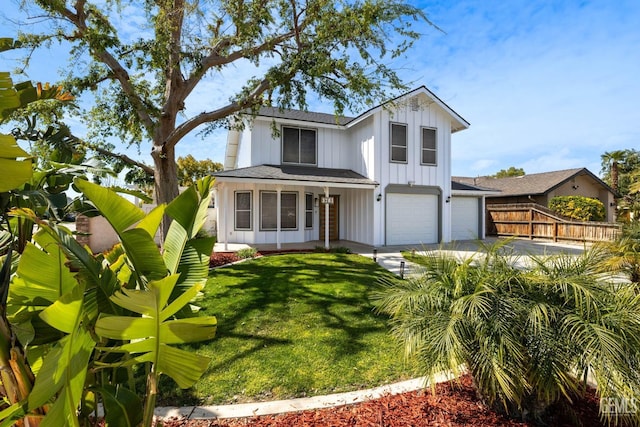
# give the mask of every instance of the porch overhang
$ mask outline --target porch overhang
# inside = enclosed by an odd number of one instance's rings
[[[215,173],[216,184],[233,183],[244,183],[278,185],[299,186],[309,186],[325,188],[375,189],[379,184],[351,170],[343,169],[335,169],[299,166],[275,165],[261,165]]]

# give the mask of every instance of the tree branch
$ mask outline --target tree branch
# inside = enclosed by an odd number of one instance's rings
[[[270,81],[265,77],[241,102],[236,101],[216,110],[209,112],[204,112],[186,121],[177,127],[167,138],[164,145],[167,147],[176,145],[180,140],[199,125],[215,121],[231,115],[249,107],[266,91],[272,87]]]
[[[231,38],[226,38],[213,47],[210,54],[204,58],[200,67],[192,73],[185,82],[183,97],[183,101],[191,93],[208,70],[215,67],[219,67],[233,62],[239,59],[254,56],[269,50],[273,50],[277,45],[296,36],[308,23],[304,22],[291,31],[274,37],[259,45],[244,49],[237,50],[227,55],[220,55],[219,52],[232,44]]]
[[[184,103],[187,95],[183,94],[183,78],[181,70],[181,41],[185,7],[184,0],[175,0],[169,10],[165,11],[166,16],[168,16],[168,24],[170,29],[169,46],[169,59],[166,70],[165,97],[164,95],[165,103],[163,107],[163,114],[167,113],[172,117],[176,116],[169,111]]]
[[[154,169],[151,167],[141,162],[135,160],[126,155],[114,153],[101,147],[90,144],[83,142],[81,145],[85,146],[90,149],[102,155],[120,160],[129,165],[132,166],[138,167],[151,176],[155,175],[154,174]]]
[[[99,49],[89,43],[90,49],[94,56],[104,64],[111,69],[115,78],[120,84],[125,94],[132,104],[137,114],[149,133],[153,131],[155,124],[153,120],[146,110],[144,103],[137,94],[135,88],[131,82],[127,70],[109,53],[103,49]],[[59,10],[59,13],[75,26],[79,32],[83,35],[87,33],[88,29],[86,22],[86,12],[84,8],[86,0],[77,0],[75,4],[76,13],[64,7]]]

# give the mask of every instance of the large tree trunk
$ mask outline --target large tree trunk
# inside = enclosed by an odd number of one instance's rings
[[[169,147],[156,145],[154,143],[154,150],[152,154],[154,160],[155,200],[156,204],[168,203],[178,196],[179,192],[178,188],[177,169],[175,158],[175,150],[173,146]],[[169,227],[170,221],[166,214],[162,221],[161,234],[161,242],[164,242],[165,237]]]

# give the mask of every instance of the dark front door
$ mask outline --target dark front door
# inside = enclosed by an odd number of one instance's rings
[[[335,202],[329,206],[329,239],[333,241],[334,240],[339,240],[339,196],[333,195],[331,196]],[[320,211],[320,228],[319,240],[324,241],[325,237],[325,205],[321,203],[319,207]]]

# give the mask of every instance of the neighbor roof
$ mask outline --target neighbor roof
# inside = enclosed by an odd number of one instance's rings
[[[373,186],[377,186],[378,183],[363,176],[351,170],[345,169],[334,169],[302,166],[280,165],[261,165],[250,167],[235,169],[212,174],[218,178],[229,178],[255,180],[266,180],[289,181],[344,184]]]
[[[495,192],[495,190],[489,188],[485,188],[480,186],[475,185],[471,185],[467,183],[460,182],[454,181],[452,178],[451,185],[451,189],[455,191],[480,191]]]
[[[541,195],[545,194],[563,184],[568,180],[580,175],[586,174],[590,176],[597,182],[610,191],[613,192],[611,188],[586,168],[571,169],[541,173],[529,174],[517,177],[496,178],[487,176],[474,178],[468,177],[452,177],[452,181],[465,184],[485,187],[495,189],[501,191],[500,196]]]

